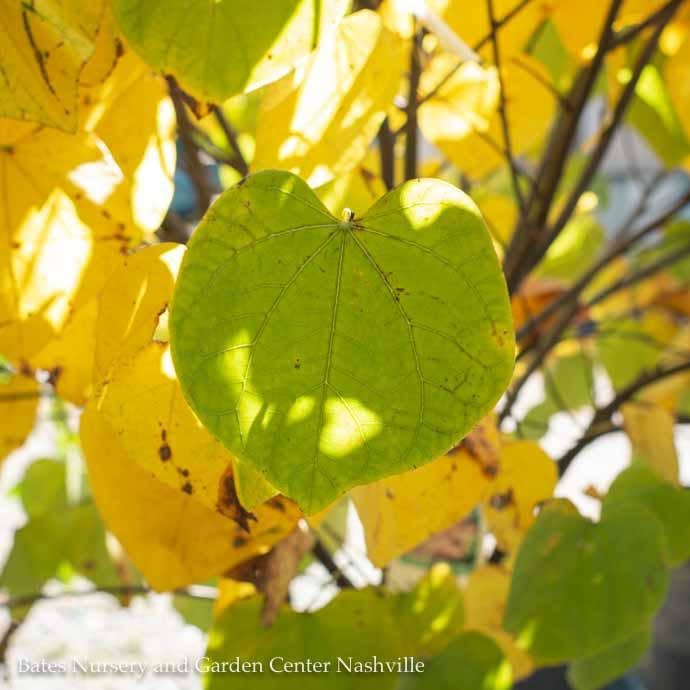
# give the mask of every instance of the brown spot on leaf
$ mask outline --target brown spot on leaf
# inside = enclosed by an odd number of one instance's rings
[[[216,505],[218,512],[236,522],[245,532],[250,533],[249,521],[257,521],[256,517],[252,512],[248,511],[241,505],[237,495],[232,472],[232,467],[230,464],[219,480],[218,497]]]
[[[500,467],[500,461],[498,449],[493,444],[484,425],[479,423],[460,443],[447,453],[451,456],[463,450],[473,461],[479,463],[482,472],[486,477],[491,478],[496,476]]]
[[[489,505],[493,508],[497,510],[503,510],[510,506],[514,504],[514,498],[513,493],[511,488],[508,491],[502,494],[493,494],[489,500]]]
[[[193,494],[193,488],[191,483],[190,482],[186,482],[186,483],[182,485],[181,490],[185,493],[189,495]]]
[[[169,461],[172,456],[172,452],[171,448],[168,444],[164,442],[158,449],[158,455],[163,462]]]

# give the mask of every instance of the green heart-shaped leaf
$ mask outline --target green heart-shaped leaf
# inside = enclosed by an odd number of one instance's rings
[[[185,396],[203,423],[241,460],[254,465],[270,483],[310,512],[319,510],[349,488],[419,466],[449,449],[492,407],[509,382],[514,360],[514,340],[508,296],[492,243],[476,207],[463,192],[439,180],[413,180],[386,194],[363,217],[340,221],[333,217],[304,182],[291,173],[268,171],[250,177],[221,196],[194,234],[182,265],[171,308],[170,328],[173,359]]]
[[[610,509],[597,525],[580,515],[568,501],[555,501],[544,509],[524,540],[516,561],[503,628],[518,635],[518,643],[540,662],[555,663],[595,655],[628,639],[632,632],[647,624],[663,601],[668,583],[668,575],[665,565],[665,538],[660,524],[648,510],[619,506]]]

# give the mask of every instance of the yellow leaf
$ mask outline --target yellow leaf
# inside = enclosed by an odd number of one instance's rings
[[[0,5],[0,18],[3,28],[0,44],[0,116],[32,121],[74,132],[77,126],[77,90],[80,73],[94,52],[98,33],[106,4],[104,0],[65,0],[61,2],[50,0],[37,0],[30,2],[18,2],[14,0],[1,0]]]
[[[96,387],[108,378],[114,366],[131,357],[150,343],[158,323],[159,316],[167,307],[184,249],[182,245],[163,243],[142,250],[132,255],[122,257],[121,264],[112,273],[102,290],[83,306],[59,333],[37,354],[30,359],[31,365],[38,368],[52,370],[56,389],[60,396],[78,405],[83,405]]]
[[[503,566],[485,565],[474,570],[469,577],[465,587],[463,599],[465,610],[465,625],[467,630],[476,630],[493,638],[508,658],[513,668],[513,676],[516,681],[529,675],[534,669],[534,663],[527,653],[517,647],[513,635],[503,630],[502,624],[510,585],[510,571]]]
[[[491,488],[491,497],[487,502],[484,509],[488,525],[502,551],[514,555],[516,548],[535,519],[535,509],[539,504],[552,496],[558,479],[557,465],[541,448],[537,442],[528,441],[505,440],[501,447],[501,468]]]
[[[20,374],[14,374],[7,381],[0,377],[0,464],[9,453],[22,445],[34,426],[39,397],[39,385],[33,378]]]
[[[294,521],[273,502],[256,512],[257,522],[252,522],[250,534],[217,512],[210,510],[183,491],[166,486],[146,472],[124,450],[117,435],[90,402],[82,416],[80,432],[94,498],[104,521],[154,588],[158,590],[174,589],[215,576],[256,555],[262,554],[294,528]]]
[[[470,48],[479,50],[479,54],[486,60],[493,61],[493,51],[490,38],[491,30],[490,18],[487,2],[468,3],[464,0],[431,0],[429,4],[447,22],[449,26]],[[497,22],[502,23],[497,32],[502,60],[522,51],[530,37],[540,24],[544,16],[543,9],[540,3],[534,2],[525,3],[521,0],[493,0],[494,16]]]
[[[418,469],[355,488],[351,494],[364,528],[368,556],[374,565],[381,567],[403,554],[432,535],[455,524],[487,496],[496,468],[494,464],[498,444],[494,420],[486,417],[467,438],[475,437],[472,445],[462,444],[449,453]]]
[[[659,406],[651,403],[641,402],[631,402],[624,405],[621,409],[623,415],[624,427],[633,447],[634,457],[637,461],[650,465],[664,480],[677,484],[679,480],[678,473],[678,458],[674,438],[674,418],[671,413]]]
[[[398,86],[407,53],[404,41],[384,27],[378,15],[368,10],[362,10],[347,17],[339,23],[335,32],[326,37],[306,64],[267,88],[260,109],[253,170],[279,168],[294,171],[315,187],[349,171],[364,157],[367,147],[375,136]]]
[[[91,394],[93,382],[93,354],[97,346],[94,330],[98,311],[97,298],[94,297],[69,320],[64,328],[56,334],[40,352],[30,358],[31,366],[51,371],[51,377],[57,393],[64,399],[77,405],[84,405]]]
[[[218,594],[213,606],[213,615],[214,619],[219,617],[224,611],[238,601],[254,596],[257,592],[256,588],[253,584],[228,578],[222,578],[219,583]]]
[[[220,504],[223,490],[222,480],[227,470],[232,468],[233,457],[199,422],[187,404],[179,388],[167,344],[153,342],[129,360],[114,369],[98,401],[97,408],[117,434],[124,449],[141,467],[167,485],[177,490],[184,490],[211,510],[215,510]]]
[[[94,379],[98,385],[110,379],[116,366],[126,362],[151,343],[160,316],[168,306],[185,247],[171,243],[161,243],[144,249],[125,259],[122,265],[110,278],[99,297],[99,311],[95,330],[94,365]]]
[[[156,74],[133,53],[129,52],[120,58],[107,80],[95,88],[82,89],[81,98],[83,115],[82,124],[85,130],[95,132],[106,145],[130,185],[131,214],[137,226],[146,231],[153,232],[159,228],[172,199],[176,153],[175,144],[175,114],[164,79]]]
[[[382,179],[377,175],[375,166],[369,167],[361,163],[348,173],[340,176],[314,190],[317,195],[335,217],[340,217],[346,207],[351,209],[357,215],[361,215],[377,200],[387,191]]]
[[[127,194],[122,173],[98,139],[90,133],[71,135],[25,123],[0,120],[0,194],[3,198],[0,243],[10,250],[0,253],[0,351],[12,361],[27,360],[43,348],[91,298],[96,295],[115,266],[122,261],[123,254],[139,237],[129,221]]]
[[[122,41],[118,38],[113,16],[108,7],[103,16],[96,38],[95,49],[89,61],[84,67],[80,75],[79,81],[80,87],[94,87],[106,79],[113,71],[123,51]]]
[[[504,152],[505,148],[499,114],[500,90],[497,70],[494,66],[484,67],[468,61],[453,72],[457,64],[457,57],[447,54],[440,54],[431,60],[428,68],[422,75],[419,91],[423,94],[435,94],[420,105],[418,113],[420,126],[425,136],[434,144],[463,172],[473,177],[482,177],[506,162]],[[506,103],[513,155],[524,154],[537,145],[545,135],[554,113],[555,105],[553,93],[545,84],[549,79],[544,67],[528,56],[522,56],[506,63],[503,69]]]

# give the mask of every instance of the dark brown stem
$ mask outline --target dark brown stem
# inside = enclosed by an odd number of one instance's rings
[[[387,190],[391,190],[395,185],[395,160],[394,153],[396,135],[391,131],[388,118],[385,118],[378,132],[378,143],[380,158],[382,178]]]
[[[196,192],[198,209],[199,213],[203,215],[210,205],[212,196],[207,175],[199,158],[199,150],[194,138],[194,129],[190,121],[185,107],[181,89],[173,77],[167,76],[169,92],[175,109],[178,131],[178,136],[182,144],[185,166]]]
[[[491,30],[491,39],[494,61],[497,71],[499,86],[499,105],[498,109],[504,143],[505,157],[510,169],[512,188],[521,214],[525,213],[525,204],[520,185],[519,175],[514,158],[506,103],[505,86],[501,61],[501,55],[497,31],[499,26],[495,16],[493,0],[486,0]]]
[[[335,583],[342,589],[354,588],[354,584],[342,572],[333,559],[331,555],[320,540],[317,538],[312,551],[315,557],[325,568],[333,578]]]
[[[517,339],[522,340],[533,333],[535,329],[547,319],[566,305],[578,299],[584,290],[600,272],[614,260],[628,251],[643,239],[658,229],[687,205],[690,201],[690,192],[686,192],[668,209],[638,230],[629,235],[624,235],[624,229],[631,224],[646,208],[649,197],[649,193],[645,193],[629,218],[617,234],[618,238],[612,245],[568,290],[537,314],[529,319],[517,332]],[[649,192],[654,188],[650,187]]]
[[[418,121],[417,117],[418,105],[418,90],[421,73],[421,67],[419,54],[421,38],[421,31],[415,33],[410,52],[410,64],[408,98],[406,113],[405,136],[406,134],[404,162],[404,170],[405,180],[417,178],[418,142]]]
[[[677,365],[644,373],[629,385],[618,392],[612,400],[605,406],[596,410],[594,415],[586,430],[580,438],[558,461],[559,470],[561,475],[565,473],[572,462],[583,449],[598,438],[617,429],[611,421],[611,417],[623,405],[648,386],[670,377],[690,370],[690,361],[686,361]]]
[[[222,109],[215,104],[212,108],[214,116],[222,130],[234,154],[233,158],[237,171],[244,177],[248,175],[249,171],[249,167],[239,145],[237,134],[225,115]]]
[[[675,0],[666,9],[651,36],[645,45],[636,61],[631,78],[625,85],[607,125],[601,133],[596,146],[576,184],[552,228],[547,231],[545,239],[541,240],[537,249],[533,248],[522,270],[529,272],[541,259],[571,218],[581,196],[589,187],[606,154],[634,96],[636,87],[643,71],[656,50],[661,33],[681,0]]]
[[[613,25],[623,0],[612,0],[601,34],[596,53],[590,64],[583,69],[576,79],[567,98],[570,108],[562,111],[552,130],[539,166],[533,186],[526,204],[526,213],[522,215],[518,222],[506,252],[504,266],[507,281],[511,294],[516,292],[527,273],[524,266],[529,259],[534,243],[543,231],[583,112],[592,92],[604,60],[613,31]]]

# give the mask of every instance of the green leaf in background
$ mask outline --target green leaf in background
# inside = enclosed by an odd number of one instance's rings
[[[571,281],[576,280],[591,264],[598,254],[604,240],[604,230],[594,216],[588,213],[574,217],[565,227],[554,243],[549,248],[536,273],[537,275]]]
[[[512,579],[504,623],[505,629],[518,635],[518,645],[525,649],[539,662],[556,663],[594,655],[626,639],[630,633],[648,623],[664,599],[668,584],[665,562],[665,540],[660,524],[647,510],[613,505],[596,525],[580,515],[568,501],[558,500],[545,507],[526,536],[518,555]]]
[[[272,628],[261,629],[260,614],[263,600],[257,597],[238,602],[223,611],[210,630],[207,654],[211,663],[239,658],[263,662],[264,673],[238,674],[206,673],[204,687],[208,690],[279,688],[302,690],[350,690],[354,686],[379,690],[393,690],[397,682],[397,672],[349,673],[337,664],[338,657],[355,662],[368,662],[375,656],[381,661],[394,661],[403,656],[420,657],[425,654],[438,652],[459,633],[462,625],[461,596],[450,569],[446,565],[434,567],[415,588],[407,593],[397,595],[374,588],[342,591],[328,606],[313,613],[298,613],[285,606]],[[270,672],[268,661],[276,656],[292,661],[331,661],[329,673],[306,673],[278,674]]]
[[[667,166],[677,165],[690,151],[686,136],[672,103],[667,86],[663,79],[659,69],[653,64],[648,64],[643,70],[635,91],[635,95],[631,103],[628,115],[628,121],[644,138]]]
[[[48,579],[79,573],[96,584],[112,584],[118,581],[116,571],[106,547],[105,531],[96,507],[91,503],[68,506],[65,489],[65,464],[50,460],[41,460],[31,465],[17,490],[30,520],[16,532],[12,549],[0,576],[0,588],[5,588],[12,597],[39,593]]]
[[[521,437],[533,440],[540,438],[548,431],[549,421],[553,414],[566,411],[573,411],[593,403],[594,379],[591,359],[583,352],[557,358],[553,363],[544,366],[544,384],[545,400],[530,409],[520,423]]]
[[[342,0],[264,0],[259,7],[251,0],[217,0],[201,3],[190,3],[177,0],[114,0],[113,10],[120,28],[130,46],[155,69],[176,76],[183,88],[197,98],[220,102],[234,95],[254,88],[279,78],[315,47],[322,31],[345,13],[348,4]]]
[[[514,361],[514,332],[505,283],[488,233],[474,204],[459,189],[438,180],[411,180],[384,196],[361,217],[342,220],[333,217],[304,182],[291,173],[268,171],[254,175],[222,195],[209,211],[192,238],[182,264],[171,307],[170,326],[173,360],[185,396],[201,420],[240,460],[254,465],[274,487],[295,500],[308,513],[320,510],[351,487],[423,465],[452,447],[491,409],[509,381]]]
[[[178,612],[188,624],[193,625],[205,632],[211,627],[213,616],[213,609],[214,601],[209,598],[192,597],[183,595],[175,595],[173,599],[173,605]]]
[[[629,384],[644,372],[655,367],[668,343],[664,340],[662,331],[657,332],[655,315],[653,311],[649,310],[638,318],[620,318],[614,317],[602,319],[597,332],[596,343],[599,358],[615,389],[619,390]]]
[[[567,674],[567,679],[575,690],[599,690],[634,666],[642,657],[651,643],[651,626],[645,626],[643,630],[636,633],[627,639],[592,656],[579,659],[570,664]]]
[[[61,462],[48,459],[34,461],[27,469],[21,482],[17,488],[17,492],[21,498],[24,510],[30,519],[39,517],[47,513],[57,514],[63,511],[67,506],[66,489],[65,465]]]
[[[677,487],[664,480],[650,467],[642,464],[633,464],[618,476],[610,488],[603,505],[603,513],[605,517],[609,509],[622,505],[635,506],[648,509],[660,522],[665,532],[668,549],[668,557],[671,565],[680,565],[690,557],[690,491]]]
[[[510,690],[512,686],[512,673],[510,663],[494,640],[478,632],[465,632],[450,643],[442,653],[427,662],[424,673],[403,675],[396,690]]]
[[[16,532],[12,550],[0,577],[0,587],[7,589],[11,597],[38,593],[48,579],[79,573],[96,584],[111,585],[117,582],[117,574],[106,549],[105,534],[98,512],[93,504],[84,504],[54,515],[46,514],[32,520]]]

